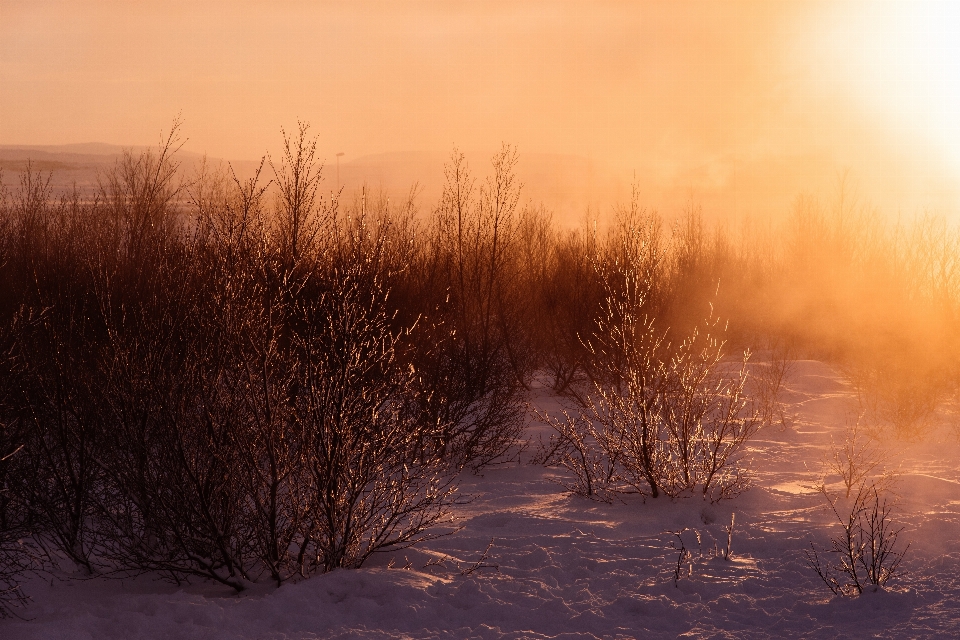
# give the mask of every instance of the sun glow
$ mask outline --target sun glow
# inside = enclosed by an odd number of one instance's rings
[[[884,127],[915,152],[917,141],[927,149],[933,148],[950,164],[955,172],[960,172],[960,39],[960,3],[923,0],[880,1],[835,4],[816,18],[820,32],[819,47],[824,55],[817,66],[834,86],[859,102],[870,117],[879,118]]]

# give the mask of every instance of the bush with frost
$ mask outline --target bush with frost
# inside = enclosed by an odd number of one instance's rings
[[[521,188],[515,174],[517,153],[506,145],[493,159],[493,173],[478,189],[464,156],[456,150],[445,169],[446,181],[440,202],[405,278],[410,296],[416,298],[416,315],[422,315],[408,353],[423,383],[424,407],[444,426],[441,438],[452,464],[476,469],[503,459],[523,434],[523,399],[536,362],[528,321],[529,296],[523,289],[520,223],[517,207]]]
[[[841,528],[841,534],[830,538],[830,547],[819,549],[812,541],[806,553],[808,566],[817,574],[834,595],[857,596],[867,589],[878,590],[899,574],[900,566],[910,544],[901,547],[899,537],[903,529],[895,525],[892,519],[893,506],[876,484],[861,482],[854,497],[842,499],[821,487],[820,491]]]
[[[583,342],[591,360],[592,382],[580,397],[579,415],[541,416],[555,432],[541,450],[540,462],[572,470],[576,479],[571,490],[584,495],[607,497],[616,492],[632,491],[653,497],[698,492],[712,501],[736,495],[749,485],[746,469],[740,464],[746,443],[763,423],[763,408],[746,395],[748,351],[739,362],[726,361],[718,321],[709,319],[677,344],[671,343],[668,332],[660,329],[647,304],[656,249],[646,242],[648,227],[634,226],[623,239],[623,255],[613,270],[596,263],[607,294],[593,334]]]
[[[2,211],[15,232],[3,235],[5,291],[37,317],[13,340],[11,367],[4,365],[0,409],[0,541],[5,579],[15,573],[13,539],[30,532],[54,560],[68,558],[88,572],[116,569],[159,572],[176,580],[203,576],[239,590],[265,576],[278,584],[314,572],[361,565],[373,552],[410,545],[429,537],[448,520],[457,489],[443,438],[450,425],[429,408],[437,405],[414,360],[399,357],[401,342],[412,340],[389,307],[384,238],[370,239],[361,223],[350,237],[337,236],[336,201],[319,197],[320,171],[306,125],[285,139],[283,158],[274,169],[279,193],[272,210],[259,174],[246,183],[202,168],[186,187],[177,183],[175,130],[157,153],[127,154],[102,179],[98,198],[87,204],[75,198],[53,206],[45,183],[28,173],[20,199]]]
[[[862,415],[853,424],[846,427],[843,441],[839,443],[831,442],[832,453],[824,460],[825,474],[838,476],[845,489],[844,498],[849,498],[853,488],[858,487],[872,477],[875,485],[880,489],[888,487],[894,477],[883,468],[888,457],[878,440],[870,437],[862,428]]]

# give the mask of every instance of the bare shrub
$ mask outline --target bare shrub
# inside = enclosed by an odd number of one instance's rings
[[[447,522],[456,488],[443,448],[434,444],[445,425],[435,422],[419,400],[415,370],[396,367],[395,356],[397,337],[389,332],[383,294],[359,285],[355,273],[334,273],[336,286],[315,308],[307,308],[311,328],[296,340],[300,361],[294,417],[303,427],[309,449],[309,472],[312,478],[309,523],[305,530],[304,546],[314,551],[312,560],[320,570],[359,567],[372,553],[391,548],[402,548],[433,537],[432,528]]]
[[[157,151],[147,150],[138,154],[127,150],[113,167],[100,176],[96,204],[99,221],[95,226],[102,235],[101,241],[118,253],[120,259],[128,260],[128,265],[136,265],[139,260],[149,261],[163,241],[173,240],[177,236],[178,227],[183,221],[178,214],[177,200],[184,186],[178,181],[179,163],[174,156],[184,145],[180,137],[181,121],[176,119],[165,139],[159,143]]]
[[[88,525],[98,474],[95,460],[101,437],[96,403],[90,402],[93,362],[86,345],[96,334],[96,304],[89,292],[90,281],[85,270],[84,254],[93,235],[88,227],[93,218],[74,198],[51,202],[46,180],[27,171],[21,178],[21,189],[14,201],[12,222],[15,240],[6,266],[9,288],[20,296],[20,312],[35,319],[23,325],[10,349],[16,373],[9,378],[8,401],[23,433],[22,450],[16,459],[22,475],[20,482],[9,487],[28,508],[43,545],[59,550],[87,571],[91,571],[90,554],[93,543]]]
[[[410,545],[433,536],[434,527],[447,521],[456,490],[450,465],[437,445],[445,425],[429,412],[415,368],[396,357],[399,334],[392,331],[380,278],[387,234],[371,237],[363,220],[351,228],[318,224],[321,219],[334,220],[334,212],[313,200],[319,176],[303,124],[297,140],[285,139],[286,161],[276,172],[282,193],[274,223],[264,219],[263,188],[255,178],[247,183],[200,175],[189,195],[196,212],[196,222],[172,235],[150,263],[153,279],[141,285],[140,297],[118,305],[127,285],[113,271],[141,268],[141,263],[99,270],[100,305],[108,329],[101,360],[104,411],[114,435],[103,461],[105,489],[98,517],[100,553],[122,567],[163,572],[177,580],[198,575],[242,590],[265,574],[277,584],[319,570],[360,566],[372,552]]]
[[[515,150],[506,146],[493,158],[493,173],[478,190],[463,155],[456,151],[445,170],[446,180],[443,195],[417,261],[410,271],[420,304],[428,310],[418,337],[422,346],[414,354],[417,373],[424,386],[422,397],[438,423],[444,425],[442,439],[453,463],[478,468],[502,459],[521,435],[523,420],[522,402],[535,361],[526,336],[523,310],[527,304],[513,276],[518,264],[517,204],[520,190],[514,172],[517,159]]]
[[[718,296],[718,283],[722,279],[726,283],[723,271],[729,250],[727,238],[722,228],[718,227],[713,234],[704,220],[701,207],[691,204],[686,207],[681,218],[674,224],[669,244],[665,248],[661,257],[663,281],[660,294],[663,320],[680,331],[685,332],[697,323],[702,315],[701,305],[704,300],[716,300]]]
[[[732,546],[735,521],[735,512],[732,512],[730,525],[724,525],[724,530],[727,535],[727,539],[726,544],[722,552],[723,559],[729,561],[732,556]]]
[[[222,329],[233,329],[213,314],[223,312],[230,321],[236,316],[227,304],[213,311],[209,303],[216,289],[203,286],[198,256],[181,247],[167,247],[149,264],[153,275],[148,289],[119,306],[116,301],[128,294],[109,271],[101,275],[101,307],[108,333],[100,351],[100,382],[104,420],[112,432],[100,465],[106,478],[97,516],[101,555],[122,568],[162,571],[178,579],[196,574],[240,589],[251,579],[245,557],[252,554],[242,528],[243,500],[238,475],[239,463],[235,427],[231,422],[229,390],[224,383],[225,364],[229,362]],[[135,267],[121,265],[124,271]]]
[[[94,544],[89,526],[100,470],[96,463],[102,441],[99,411],[91,401],[91,364],[77,357],[84,335],[76,320],[79,310],[61,306],[45,315],[21,346],[28,348],[35,361],[20,376],[20,410],[26,433],[20,464],[31,479],[19,488],[34,516],[40,520],[45,539],[87,571],[92,571],[90,555]]]
[[[723,342],[710,335],[718,323],[708,319],[703,331],[697,327],[679,345],[672,345],[647,313],[648,281],[658,259],[650,225],[626,225],[619,258],[612,263],[618,270],[610,274],[598,263],[607,294],[594,334],[584,343],[591,358],[592,387],[580,397],[581,411],[575,419],[565,414],[565,420],[547,420],[556,433],[543,448],[542,461],[573,469],[578,479],[574,489],[592,496],[594,483],[617,490],[633,490],[655,498],[664,493],[672,497],[697,489],[712,501],[738,494],[748,485],[748,478],[738,463],[746,442],[762,424],[761,411],[745,396],[747,352],[738,368],[723,360]]]
[[[541,364],[551,376],[554,391],[567,395],[585,382],[588,355],[581,338],[591,334],[603,297],[603,290],[592,260],[596,253],[596,235],[585,228],[569,231],[554,239],[553,246],[548,250],[529,254],[529,260],[536,263],[542,271],[538,275],[535,291],[536,298],[535,325],[531,330],[539,346]]]
[[[487,546],[476,561],[465,565],[445,554],[436,555],[425,563],[423,569],[433,566],[437,566],[445,569],[449,569],[447,563],[449,562],[461,577],[468,576],[481,569],[493,569],[499,572],[499,565],[488,562],[488,555],[495,543],[495,539],[492,537]],[[413,567],[409,560],[407,565],[403,567],[405,569]],[[393,559],[387,567],[393,567]]]
[[[541,442],[540,448],[531,461],[532,464],[563,468],[575,475],[572,483],[562,479],[557,481],[562,487],[574,494],[611,503],[616,491],[617,469],[615,460],[603,455],[600,446],[603,436],[597,429],[592,421],[582,415],[572,415],[564,410],[560,419],[534,409],[535,415],[553,429],[554,433],[546,443]]]
[[[832,442],[833,452],[829,458],[824,461],[827,470],[839,476],[845,488],[845,498],[849,498],[853,488],[858,487],[862,484],[877,471],[881,471],[888,457],[879,442],[865,434],[861,426],[861,418],[859,418],[845,429],[844,440],[839,445]],[[882,479],[874,481],[884,484],[888,482],[885,475]]]
[[[209,203],[207,211],[195,204],[198,233],[193,270],[203,274],[205,294],[196,314],[202,321],[196,329],[199,339],[193,355],[201,372],[188,398],[202,413],[201,433],[222,433],[221,444],[213,441],[205,448],[223,462],[224,474],[239,502],[230,532],[234,538],[221,554],[234,568],[235,589],[265,574],[278,585],[305,572],[306,516],[311,507],[308,467],[310,435],[294,416],[299,360],[294,341],[306,321],[301,310],[322,241],[315,223],[331,213],[310,196],[297,195],[289,190],[306,186],[293,173],[310,174],[313,190],[320,177],[312,163],[312,151],[302,147],[316,143],[306,138],[306,126],[301,124],[298,140],[285,139],[286,159],[280,179],[287,185],[273,227],[268,223],[264,200],[269,184],[259,183],[260,171],[243,184],[233,175],[231,189],[219,194],[215,178],[208,198],[197,192],[192,201]],[[299,237],[295,258],[292,237]],[[222,535],[211,529],[215,540]]]
[[[769,351],[769,361],[756,364],[752,369],[754,382],[751,389],[763,414],[763,422],[767,424],[779,424],[781,431],[789,426],[790,420],[786,414],[782,400],[784,385],[795,367],[795,346],[785,339],[777,339]]]
[[[822,487],[820,492],[829,505],[842,529],[841,535],[831,538],[831,547],[825,550],[818,550],[815,544],[811,541],[811,549],[806,552],[808,564],[835,595],[857,596],[867,589],[877,590],[897,575],[904,556],[909,548],[909,544],[902,548],[897,545],[902,528],[896,528],[891,519],[893,507],[874,484],[861,483],[853,499],[843,506],[838,496],[832,496]]]
[[[299,122],[296,137],[290,136],[283,130],[283,155],[279,166],[270,161],[278,191],[275,221],[276,242],[285,265],[288,270],[299,264],[305,257],[314,257],[315,244],[325,218],[322,202],[318,202],[318,192],[322,176],[323,163],[317,163],[316,155],[317,138],[309,136],[309,123]]]
[[[678,382],[678,388],[667,396],[667,422],[670,435],[671,462],[668,480],[669,492],[674,494],[701,486],[703,495],[715,500],[735,496],[749,486],[749,478],[745,470],[738,464],[746,443],[762,425],[762,409],[745,395],[749,352],[745,352],[738,366],[723,361],[723,343],[708,334],[701,335],[697,329],[671,357],[672,377]],[[716,329],[716,321],[707,322],[707,330]]]
[[[16,615],[16,609],[23,608],[30,600],[20,587],[20,578],[27,569],[31,566],[24,543],[16,536],[5,531],[0,534],[0,619]]]
[[[676,541],[671,541],[671,547],[677,551],[678,555],[673,571],[674,586],[678,586],[679,581],[684,574],[688,577],[693,575],[693,564],[694,556],[691,550],[686,548],[683,538],[684,533],[691,531],[695,534],[698,545],[701,540],[699,532],[688,528],[684,528],[679,530],[666,532],[676,538]],[[683,570],[686,566],[686,571]]]
[[[359,566],[371,552],[419,541],[425,529],[443,520],[452,487],[440,457],[426,455],[422,443],[433,438],[404,402],[414,406],[395,377],[411,374],[394,371],[393,339],[387,330],[382,295],[346,278],[333,281],[322,300],[287,302],[297,294],[262,283],[255,274],[247,284],[242,273],[232,275],[233,291],[210,298],[213,304],[191,307],[192,315],[201,320],[184,344],[187,358],[176,367],[176,380],[153,374],[141,406],[154,407],[145,432],[133,433],[150,457],[144,470],[131,456],[113,463],[127,475],[113,484],[131,508],[111,508],[114,527],[108,528],[111,556],[136,569],[161,571],[178,579],[192,575],[208,577],[241,591],[265,573],[277,583],[318,570]],[[438,475],[424,478],[427,468]],[[129,514],[119,523],[116,514]]]

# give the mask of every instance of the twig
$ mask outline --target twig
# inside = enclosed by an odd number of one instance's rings
[[[727,533],[727,544],[723,554],[723,559],[729,561],[732,554],[732,542],[735,520],[735,512],[731,512],[731,521],[729,526],[724,525],[724,529]]]
[[[491,540],[482,554],[476,563],[466,569],[461,568],[460,575],[463,576],[467,576],[471,574],[475,571],[484,568],[489,568],[496,569],[499,573],[499,565],[485,563],[488,553],[493,546],[495,539],[491,537]]]

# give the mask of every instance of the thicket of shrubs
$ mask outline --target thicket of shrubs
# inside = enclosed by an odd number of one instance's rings
[[[456,473],[510,459],[521,437],[527,392],[537,374],[584,406],[584,417],[606,429],[586,434],[594,445],[623,434],[624,416],[650,411],[655,418],[633,435],[634,450],[607,446],[585,469],[599,490],[615,481],[653,495],[694,489],[722,497],[743,486],[735,456],[750,434],[773,414],[770,389],[750,390],[744,361],[724,354],[776,344],[843,363],[870,389],[883,389],[875,411],[906,435],[920,420],[896,409],[896,393],[869,381],[922,385],[936,398],[953,387],[960,285],[956,233],[934,217],[896,228],[844,201],[831,213],[801,198],[785,232],[710,228],[694,208],[669,229],[657,215],[642,209],[636,195],[605,228],[560,229],[543,210],[522,205],[514,150],[506,146],[494,159],[491,176],[478,184],[460,153],[447,166],[442,200],[422,216],[412,198],[400,205],[362,193],[349,205],[323,194],[315,141],[304,126],[284,140],[283,155],[245,182],[218,168],[183,177],[177,170],[175,130],[157,153],[127,154],[102,180],[95,197],[52,197],[44,175],[27,170],[16,189],[0,196],[0,604],[19,598],[14,577],[23,565],[23,538],[92,572],[103,568],[162,572],[177,580],[200,575],[240,589],[261,578],[281,583],[290,577],[362,564],[372,552],[411,544],[445,531],[456,496]]]
[[[365,203],[350,218],[318,193],[321,173],[305,126],[286,143],[270,189],[259,177],[247,182],[204,172],[186,186],[177,181],[174,137],[157,154],[127,155],[104,180],[95,200],[50,199],[41,175],[27,172],[12,198],[4,201],[2,411],[2,579],[13,589],[19,538],[32,534],[42,549],[71,558],[82,570],[153,570],[178,580],[198,575],[240,589],[265,576],[279,584],[297,575],[360,565],[377,550],[407,546],[446,530],[460,469],[492,463],[507,454],[519,435],[524,364],[514,353],[501,266],[482,262],[485,251],[501,260],[496,236],[489,250],[482,220],[490,201],[461,203],[465,238],[453,246],[438,232],[433,247],[413,246],[388,219],[365,216]],[[412,313],[392,306],[391,291],[434,306]],[[496,203],[509,220],[515,200]],[[485,311],[484,324],[475,324],[474,305]],[[400,271],[410,263],[433,269]]]

